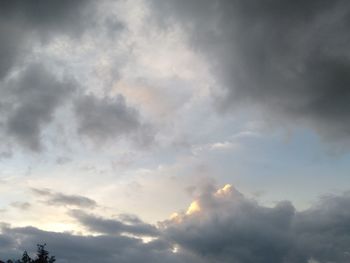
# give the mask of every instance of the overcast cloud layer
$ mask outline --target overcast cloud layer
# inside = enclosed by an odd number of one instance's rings
[[[345,0],[326,1],[322,0],[114,0],[5,0],[0,3],[0,259],[19,258],[24,249],[32,253],[37,243],[47,243],[49,251],[58,258],[58,263],[73,262],[236,263],[350,263],[350,201],[348,173],[350,168],[349,140],[350,136],[350,3]],[[214,182],[235,184],[242,192],[228,184],[219,189]],[[338,155],[332,155],[333,146],[343,149]]]
[[[262,118],[278,127],[310,127],[328,141],[347,140],[350,133],[347,120],[349,111],[349,86],[348,17],[349,4],[345,1],[278,1],[263,3],[259,1],[202,1],[200,7],[196,1],[153,1],[139,2],[150,6],[149,16],[156,15],[160,27],[167,31],[180,27],[189,41],[189,47],[206,58],[216,83],[211,89],[213,98],[221,110],[232,108],[250,112],[262,112]],[[118,92],[124,92],[121,88],[102,87],[103,93],[96,92],[97,88],[90,84],[98,78],[102,78],[100,85],[123,78],[118,65],[131,63],[135,54],[132,50],[123,57],[110,59],[109,73],[97,72],[101,67],[90,69],[82,67],[76,72],[69,72],[68,61],[57,61],[36,57],[36,50],[44,49],[59,41],[69,41],[75,45],[84,45],[86,41],[90,41],[98,54],[102,52],[99,47],[107,50],[124,38],[123,32],[130,29],[112,12],[106,12],[113,4],[104,0],[100,5],[87,1],[54,1],[50,2],[15,1],[2,3],[0,52],[3,56],[0,68],[1,92],[12,99],[1,99],[4,136],[12,137],[15,143],[35,151],[42,150],[42,131],[52,120],[55,110],[71,100],[65,91],[72,88],[79,89],[72,102],[77,115],[76,132],[96,141],[134,133],[145,144],[152,143],[155,130],[142,129],[144,121],[137,116],[137,110],[128,105],[128,99]],[[33,98],[27,95],[25,101],[12,85],[23,85],[29,78],[33,96],[50,84],[52,93]],[[62,80],[62,72],[77,81]],[[9,104],[17,103],[15,111],[7,110]],[[55,101],[45,100],[49,95]],[[96,76],[86,77],[91,73]],[[36,64],[27,63],[34,60]],[[98,43],[95,34],[100,38]],[[133,44],[127,43],[133,49]]]

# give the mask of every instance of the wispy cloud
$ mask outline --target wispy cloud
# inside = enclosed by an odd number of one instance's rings
[[[44,202],[50,205],[57,206],[72,206],[86,208],[93,208],[97,207],[97,203],[95,200],[79,195],[69,195],[57,192],[54,192],[48,189],[42,189],[32,188],[33,193],[37,195],[45,198]]]

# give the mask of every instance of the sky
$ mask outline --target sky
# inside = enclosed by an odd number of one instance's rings
[[[131,263],[135,262],[240,263],[344,263],[350,261],[350,120],[350,3],[345,0],[326,1],[322,0],[142,0],[4,0],[0,5],[0,259],[19,258],[25,249],[32,255],[38,243],[45,243],[59,263],[72,262]]]

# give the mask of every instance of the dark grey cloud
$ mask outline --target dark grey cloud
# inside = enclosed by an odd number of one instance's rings
[[[201,210],[180,215],[172,220],[165,222],[165,234],[167,237],[180,245],[182,249],[189,250],[208,259],[208,262],[266,263],[271,262],[284,262],[289,252],[294,246],[292,235],[292,223],[295,212],[294,207],[288,202],[283,202],[272,208],[264,207],[259,205],[254,201],[247,199],[234,189],[230,189],[226,192],[219,193],[211,192],[206,192],[196,201]]]
[[[137,110],[127,105],[125,99],[122,95],[118,95],[112,98],[108,97],[99,98],[93,95],[86,95],[78,98],[75,104],[75,108],[78,125],[78,132],[82,135],[86,136],[94,141],[98,142],[105,141],[105,140],[122,136],[128,136],[135,139],[140,145],[148,145],[153,139],[153,131],[149,125],[142,123],[140,116]]]
[[[84,13],[91,1],[79,0],[72,2],[68,0],[53,0],[49,2],[42,0],[26,0],[28,1],[17,0],[13,1],[5,1],[1,3],[1,15],[2,19],[30,28],[38,30],[55,31],[53,30],[64,31],[68,31],[74,33],[81,30],[77,29],[80,27],[86,27],[82,23],[85,22],[80,20],[88,18],[89,13]]]
[[[1,1],[0,6],[0,107],[0,132],[4,131],[3,140],[13,143],[10,148],[17,144],[33,151],[39,151],[43,149],[42,136],[43,129],[52,121],[57,108],[67,101],[67,97],[75,84],[70,81],[58,79],[55,72],[51,72],[49,66],[59,66],[64,74],[69,74],[66,69],[65,61],[58,62],[51,60],[49,56],[44,59],[36,54],[35,50],[39,47],[44,48],[54,41],[61,38],[73,40],[78,45],[83,36],[87,35],[90,37],[98,32],[103,32],[103,38],[105,42],[113,35],[113,39],[123,29],[123,25],[114,14],[104,12],[101,8],[105,2],[96,2],[88,0],[79,0],[73,1],[65,0],[39,1],[31,0],[26,1],[18,0],[12,1]],[[27,65],[34,60],[36,64]],[[12,142],[8,136],[12,137]]]
[[[51,122],[56,108],[62,104],[72,92],[74,88],[74,84],[69,81],[62,81],[57,79],[54,75],[47,71],[43,65],[39,64],[31,64],[22,72],[20,72],[18,78],[11,80],[0,89],[3,95],[0,101],[7,106],[2,112],[5,117],[5,121],[4,128],[7,135],[12,137],[23,146],[35,151],[42,150],[41,135],[43,126]]]
[[[206,192],[197,198],[197,203],[201,210],[191,213],[182,213],[170,220],[163,222],[163,232],[167,239],[179,244],[181,249],[189,250],[211,262],[264,263],[272,262],[281,263],[307,263],[313,260],[320,263],[333,262],[346,263],[350,258],[348,243],[350,238],[349,225],[350,214],[349,212],[350,198],[349,194],[327,197],[311,208],[302,212],[297,212],[289,201],[279,202],[275,207],[266,207],[259,205],[256,201],[248,199],[236,190],[232,188],[226,191]]]
[[[69,213],[75,218],[84,226],[89,230],[94,232],[106,234],[112,234],[110,235],[117,234],[126,233],[135,235],[140,236],[158,236],[159,232],[155,226],[145,223],[140,220],[135,220],[135,218],[129,221],[130,217],[126,218],[126,221],[122,221],[115,219],[108,219],[96,216],[97,215],[88,214],[82,211],[78,210],[73,210]]]
[[[183,254],[179,255],[172,253],[171,243],[161,240],[152,241],[148,243],[143,243],[141,239],[133,238],[122,236],[111,236],[107,235],[97,236],[82,236],[65,233],[46,232],[32,227],[16,228],[12,228],[8,226],[3,226],[0,236],[0,241],[3,246],[0,246],[0,253],[3,258],[18,258],[25,249],[30,252],[34,251],[33,244],[45,242],[48,244],[48,249],[52,254],[56,256],[58,263],[69,262],[85,263],[90,262],[113,263],[118,262],[123,263],[152,262],[156,263],[165,262],[170,263],[191,262],[195,263],[201,261],[195,261],[192,256]]]
[[[6,23],[2,21],[0,24],[0,40],[1,38],[0,47],[1,60],[0,65],[0,81],[4,78],[15,63],[19,56],[24,53],[24,38],[20,29],[16,28],[11,28],[12,25],[10,23]]]
[[[12,238],[6,236],[0,235],[0,247],[9,247],[13,245],[13,239],[10,239]]]
[[[299,251],[299,258],[307,255],[320,262],[336,262],[343,263],[350,261],[350,250],[349,246],[350,238],[350,193],[346,193],[345,195],[339,196],[332,195],[322,198],[319,203],[314,206],[310,209],[297,214],[295,225],[295,234],[297,237],[297,248]]]
[[[195,0],[171,0],[165,1],[151,0],[152,7],[162,20],[162,25],[172,23],[181,24],[188,32],[192,47],[206,56],[210,62],[214,73],[224,88],[224,95],[216,93],[221,108],[230,108],[241,109],[245,107],[254,110],[263,110],[266,118],[285,124],[293,122],[314,128],[325,138],[339,139],[350,138],[350,128],[348,118],[350,111],[350,56],[349,52],[350,6],[349,2],[344,0],[328,1],[311,0],[307,1],[271,0],[267,1],[251,0],[222,0],[214,1],[206,0],[199,2]]]
[[[45,202],[50,205],[57,206],[72,206],[84,208],[93,208],[97,206],[97,202],[95,200],[79,195],[69,195],[57,192],[54,192],[48,189],[39,189],[33,188],[32,191],[37,195],[45,198]]]
[[[0,50],[1,57],[0,68],[0,79],[6,76],[10,69],[26,55],[31,51],[33,42],[40,42],[45,43],[52,37],[62,34],[74,37],[81,35],[91,24],[91,12],[94,10],[90,0],[85,1],[79,0],[75,1],[59,0],[47,1],[41,0],[37,1],[33,0],[24,1],[18,0],[12,1],[2,1],[0,4]],[[90,20],[85,20],[88,16]]]
[[[129,223],[134,224],[142,223],[143,222],[138,216],[130,214],[122,214],[118,215],[118,217],[121,221]]]

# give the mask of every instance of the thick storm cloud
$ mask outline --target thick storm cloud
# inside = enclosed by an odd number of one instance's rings
[[[284,124],[295,126],[295,122],[317,130],[324,138],[331,139],[350,138],[350,128],[348,118],[350,111],[350,57],[349,52],[350,6],[348,1],[341,0],[333,1],[321,1],[317,0],[307,1],[271,0],[267,1],[251,0],[222,0],[214,1],[176,0],[162,1],[152,0],[152,7],[161,19],[162,24],[181,25],[188,33],[192,48],[204,54],[210,62],[215,75],[224,89],[223,93],[215,94],[221,109],[233,108],[237,109],[248,108],[253,111],[263,110],[265,118]]]
[[[320,202],[310,209],[297,214],[294,230],[297,237],[297,248],[302,256],[310,256],[317,262],[349,262],[350,258],[350,251],[349,247],[350,237],[350,225],[349,221],[350,217],[350,196],[349,192],[341,196],[326,196],[321,199]]]
[[[231,186],[227,185],[215,192],[205,192],[194,201],[186,212],[174,214],[170,220],[165,221],[162,225],[165,236],[180,246],[180,249],[188,250],[212,262],[263,263],[271,262],[290,263],[307,263],[312,261],[321,263],[332,262],[344,263],[350,261],[348,245],[350,239],[349,224],[350,214],[347,209],[350,204],[350,198],[348,194],[341,196],[330,196],[321,200],[318,204],[303,212],[296,211],[290,202],[284,201],[271,208],[259,205],[255,200],[248,199]]]

